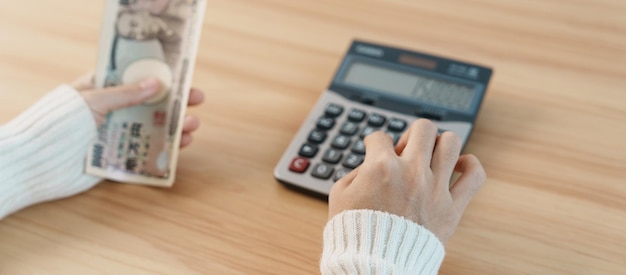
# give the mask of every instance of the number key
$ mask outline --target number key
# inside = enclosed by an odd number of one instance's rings
[[[317,153],[318,151],[318,147],[314,145],[310,144],[303,144],[299,152],[299,155],[305,157],[309,158],[313,158]]]
[[[360,155],[353,154],[349,154],[346,158],[343,164],[344,167],[353,169],[359,166],[364,160],[364,156]]]
[[[334,127],[335,123],[335,119],[327,117],[323,117],[319,119],[317,123],[317,128],[323,130],[328,130]]]
[[[355,122],[359,122],[363,121],[366,115],[366,114],[364,111],[356,109],[352,109],[349,113],[348,115],[348,119],[351,121]]]
[[[338,117],[343,112],[344,108],[341,106],[337,104],[332,104],[332,103],[328,105],[325,110],[325,114],[330,117]]]
[[[360,135],[361,138],[365,138],[368,135],[376,131],[378,129],[369,126],[367,127],[365,127],[362,131]]]
[[[348,174],[351,170],[352,169],[341,168],[336,172],[334,177],[333,179],[335,182],[339,180]]]
[[[349,137],[342,135],[337,135],[333,140],[331,146],[338,149],[345,149],[348,147],[349,147],[351,140]]]
[[[351,150],[353,153],[360,154],[365,154],[365,146],[363,140],[357,140]]]
[[[350,122],[345,122],[342,126],[340,130],[341,133],[346,135],[351,136],[357,133],[359,129],[358,124],[357,124]]]
[[[327,135],[325,132],[318,130],[312,130],[309,136],[308,135],[308,140],[309,142],[319,144],[325,141]]]
[[[340,161],[343,156],[343,155],[340,151],[333,149],[328,149],[324,154],[322,160],[329,163],[336,164]]]
[[[329,179],[333,173],[335,169],[328,165],[321,163],[316,165],[313,169],[311,173],[311,175],[317,178],[324,179]]]
[[[388,130],[399,132],[403,131],[406,127],[407,126],[407,122],[403,120],[395,118],[391,118],[388,126]]]
[[[373,113],[375,114],[371,114],[368,120],[368,124],[375,127],[379,127],[383,125],[386,122],[386,118],[383,116],[379,114],[377,114]]]

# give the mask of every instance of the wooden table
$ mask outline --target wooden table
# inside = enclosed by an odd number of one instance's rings
[[[192,147],[181,154],[176,185],[170,190],[105,182],[80,196],[31,207],[0,222],[0,274],[75,274],[102,273],[125,274],[159,273],[178,274],[316,274],[321,250],[321,233],[327,218],[327,203],[288,189],[276,182],[271,172],[296,130],[328,83],[353,37],[485,64],[496,70],[466,152],[480,156],[490,178],[468,209],[456,234],[449,243],[441,274],[626,274],[626,29],[626,2],[621,0],[569,1],[545,0],[347,1],[325,0],[210,0],[193,84],[205,90],[209,102],[191,111],[204,121]],[[5,123],[59,83],[66,82],[95,66],[103,1],[4,0],[0,2],[0,122]]]

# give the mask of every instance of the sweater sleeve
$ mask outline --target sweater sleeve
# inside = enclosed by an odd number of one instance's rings
[[[352,210],[342,212],[331,219],[326,225],[323,238],[324,246],[320,267],[321,273],[325,275],[330,274],[437,274],[444,257],[445,252],[442,244],[434,234],[425,228],[409,220],[392,214],[370,210]]]
[[[0,126],[0,219],[28,206],[42,202],[67,197],[85,191],[98,183],[102,179],[84,174],[85,159],[89,146],[95,139],[97,131],[91,111],[77,91],[68,86],[62,85],[49,93],[16,118],[4,125]]]

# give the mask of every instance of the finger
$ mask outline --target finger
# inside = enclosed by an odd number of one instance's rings
[[[75,89],[79,91],[83,91],[86,90],[91,89],[94,87],[95,81],[95,75],[93,71],[86,73],[78,78],[72,82],[71,86]]]
[[[340,195],[346,188],[350,187],[350,186],[355,179],[359,173],[359,168],[361,167],[357,167],[339,180],[333,185],[329,193],[329,197],[328,198],[330,202],[334,196],[342,196]]]
[[[364,139],[364,143],[366,152],[364,163],[374,163],[376,159],[385,158],[392,156],[396,156],[394,149],[393,142],[390,136],[380,131],[378,131],[369,135]]]
[[[344,190],[349,187],[356,177],[357,173],[355,169],[333,184],[333,185],[329,193],[329,199],[337,193],[339,192],[340,193]]]
[[[479,160],[473,155],[462,155],[459,159],[454,170],[462,174],[450,189],[451,195],[455,205],[460,212],[464,211],[469,203],[476,193],[484,183],[486,179],[486,174]]]
[[[397,155],[401,155],[405,148],[407,144],[408,140],[408,138],[413,127],[409,127],[409,129],[402,134],[395,148],[395,151]]]
[[[180,144],[180,148],[184,148],[188,146],[193,142],[193,138],[191,134],[187,133],[184,133],[181,138]]]
[[[440,184],[446,188],[448,188],[451,177],[459,157],[462,147],[462,142],[459,136],[452,132],[448,131],[437,137],[431,165],[431,169],[438,180],[438,184]]]
[[[201,104],[204,100],[205,98],[204,93],[202,90],[194,88],[192,88],[190,92],[188,103],[188,106],[195,106]]]
[[[199,120],[196,116],[188,115],[187,115],[184,120],[183,127],[183,133],[190,133],[197,130],[198,129],[200,125],[200,121]]]
[[[358,174],[359,167],[358,167],[351,171],[335,183],[335,185],[345,185],[347,186],[351,184]]]
[[[137,105],[142,103],[148,100],[157,94],[160,90],[162,85],[158,79],[154,78],[150,78],[138,83],[118,86],[86,91],[85,95],[89,100],[90,107],[95,110],[104,114],[108,113],[112,111]]]
[[[437,126],[429,120],[423,119],[419,119],[412,123],[411,128],[407,136],[406,145],[402,151],[401,156],[411,162],[415,162],[425,167],[429,167],[431,162],[435,143],[437,135]]]

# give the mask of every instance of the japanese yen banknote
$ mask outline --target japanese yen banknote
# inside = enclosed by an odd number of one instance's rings
[[[86,173],[122,182],[168,187],[174,182],[183,122],[207,0],[106,0],[96,73],[96,87],[104,87],[135,83],[149,77],[156,77],[161,81],[163,88],[159,94],[144,104],[110,113],[99,131],[98,136],[87,157]]]

